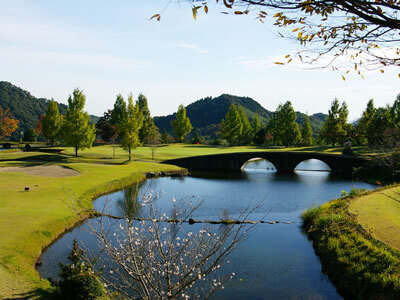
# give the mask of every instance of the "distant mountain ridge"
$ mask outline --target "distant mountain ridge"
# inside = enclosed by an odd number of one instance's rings
[[[33,96],[27,91],[20,88],[6,81],[0,81],[0,106],[4,109],[9,109],[12,113],[15,119],[19,119],[19,128],[12,134],[11,139],[14,140],[18,140],[21,136],[21,131],[25,131],[30,128],[35,128],[41,115],[46,113],[49,100],[44,98],[37,98]],[[58,103],[60,114],[66,114],[67,105]],[[92,122],[97,122],[98,117],[90,115]]]
[[[251,122],[257,113],[263,126],[265,125],[274,113],[265,109],[256,101],[249,97],[242,97],[225,94],[223,94],[218,97],[207,97],[196,101],[190,104],[186,107],[187,115],[190,119],[194,129],[199,129],[201,135],[214,138],[219,131],[221,122],[224,118],[232,103],[243,106],[247,116]],[[12,140],[18,140],[21,136],[21,131],[25,131],[30,128],[35,128],[41,115],[46,113],[49,100],[44,98],[37,98],[33,96],[28,92],[6,81],[0,81],[0,106],[4,109],[10,109],[14,117],[20,121],[18,128],[11,137]],[[171,121],[176,118],[176,113],[166,116],[154,117],[154,122],[161,132],[165,129],[172,134]],[[318,133],[327,115],[322,113],[318,113],[310,116],[311,124],[314,134]],[[303,124],[305,116],[303,113],[297,112],[297,123]],[[67,105],[58,103],[59,110],[61,114],[66,114]],[[100,117],[90,115],[92,122],[96,122]],[[194,134],[195,130],[191,132]]]
[[[254,119],[256,112],[264,126],[272,116],[273,118],[273,112],[267,110],[256,101],[249,97],[242,97],[224,94],[214,98],[208,97],[198,100],[188,105],[186,108],[187,115],[191,121],[193,128],[199,130],[201,135],[209,136],[213,139],[219,130],[220,123],[224,118],[231,104],[242,105],[250,121]],[[176,113],[166,116],[154,117],[154,122],[161,132],[165,129],[170,133],[172,133],[171,121],[176,118]],[[310,120],[313,132],[318,133],[327,115],[322,113],[318,113],[310,116]],[[300,112],[297,112],[297,121],[301,126],[303,123],[306,115]]]

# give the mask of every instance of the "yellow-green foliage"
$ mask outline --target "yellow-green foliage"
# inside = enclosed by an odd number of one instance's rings
[[[375,239],[359,225],[354,215],[349,212],[349,201],[362,201],[366,197],[373,196],[383,191],[368,193],[355,200],[351,200],[350,196],[332,201],[319,208],[314,208],[307,211],[302,215],[304,221],[303,225],[305,230],[313,241],[316,249],[320,256],[325,269],[334,280],[339,282],[339,285],[344,293],[355,292],[352,296],[361,298],[370,297],[374,299],[378,297],[385,299],[399,299],[400,295],[400,252],[382,243]]]

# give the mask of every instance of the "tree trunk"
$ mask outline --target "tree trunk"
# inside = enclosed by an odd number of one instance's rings
[[[79,148],[75,147],[75,157],[79,156],[78,155],[78,149]]]
[[[129,161],[131,161],[131,148],[130,146],[128,150],[129,154]]]

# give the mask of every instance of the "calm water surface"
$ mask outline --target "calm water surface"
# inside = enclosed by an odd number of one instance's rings
[[[139,186],[98,198],[94,203],[95,209],[102,210],[105,202],[110,213],[120,215],[124,214],[124,194],[135,192],[136,187],[139,195],[151,191],[163,191],[158,205],[167,211],[170,209],[170,201],[173,197],[180,198],[199,198],[204,202],[193,218],[198,219],[218,219],[222,216],[224,208],[228,210],[230,217],[234,218],[249,205],[254,206],[261,201],[262,205],[248,218],[252,220],[292,221],[292,224],[258,224],[245,242],[241,244],[230,257],[230,263],[224,266],[226,273],[235,272],[238,280],[233,286],[218,293],[215,298],[238,299],[342,299],[325,274],[322,273],[319,259],[315,254],[311,244],[302,232],[300,215],[303,210],[313,205],[319,205],[338,197],[343,190],[349,191],[352,187],[372,189],[372,185],[333,178],[329,172],[313,171],[297,171],[292,175],[280,175],[270,170],[274,167],[266,161],[253,161],[245,166],[243,173],[228,174],[200,173],[182,178],[160,178],[148,180]],[[89,248],[96,248],[96,241],[85,229],[88,225],[84,223],[65,235],[44,252],[41,259],[42,265],[37,269],[43,278],[57,278],[58,270],[58,262],[68,263],[67,258],[74,238]],[[319,170],[326,169],[326,165],[319,161],[308,160],[297,167],[302,170]]]

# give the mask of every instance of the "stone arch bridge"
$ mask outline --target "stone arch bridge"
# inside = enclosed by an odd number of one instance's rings
[[[292,173],[298,164],[309,159],[317,159],[327,164],[330,168],[332,173],[338,174],[344,176],[351,176],[353,169],[364,165],[367,161],[367,159],[358,157],[332,154],[309,152],[261,151],[257,151],[255,152],[249,152],[231,153],[210,155],[198,156],[163,161],[163,163],[176,165],[191,170],[216,171],[240,171],[244,164],[251,159],[260,158],[270,161],[275,167],[278,173]]]

